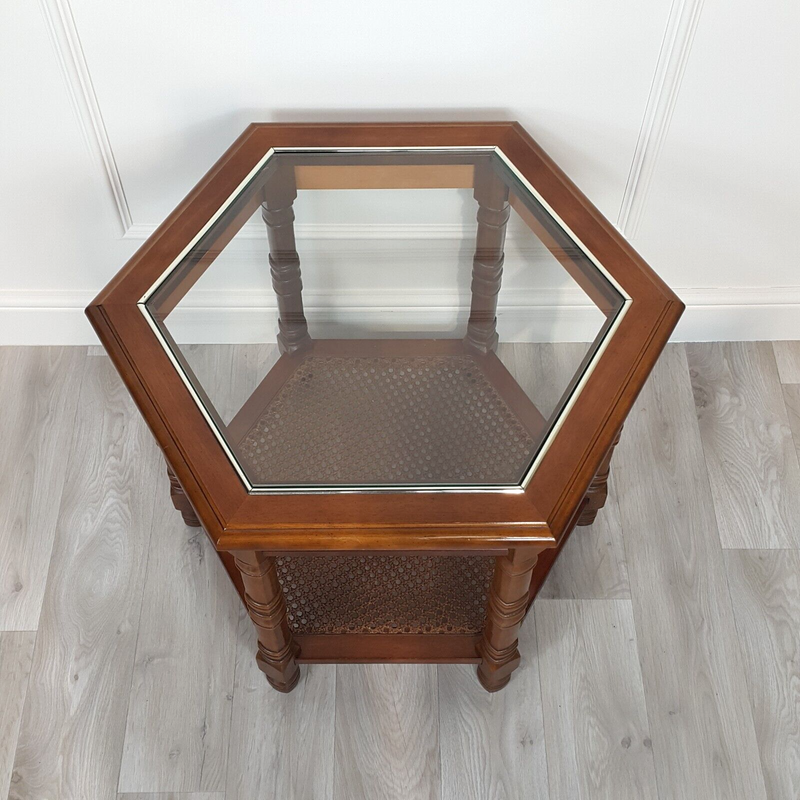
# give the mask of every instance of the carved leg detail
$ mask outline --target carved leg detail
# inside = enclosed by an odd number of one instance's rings
[[[293,353],[310,343],[307,324],[303,309],[300,261],[295,242],[293,203],[297,195],[293,168],[284,166],[270,181],[265,192],[265,199],[262,205],[262,217],[267,227],[270,246],[269,260],[273,287],[276,294],[279,314],[278,346],[281,353]]]
[[[278,580],[274,558],[255,551],[236,554],[235,563],[241,574],[245,589],[245,599],[249,614],[258,632],[258,650],[256,658],[259,667],[265,674],[269,683],[278,691],[289,692],[297,685],[300,674],[296,659],[300,649],[294,641],[288,625],[286,607],[282,590]]]
[[[527,548],[513,550],[506,556],[498,557],[489,596],[487,616],[482,639],[478,647],[478,653],[482,659],[478,669],[479,681],[487,691],[494,692],[502,688],[509,682],[511,674],[519,665],[518,636],[519,628],[527,610],[531,575],[537,561],[538,551]]]
[[[172,468],[167,465],[167,473],[170,483],[170,495],[174,508],[180,512],[186,525],[192,527],[200,527],[200,523]]]
[[[610,464],[614,450],[620,439],[622,429],[620,429],[613,441],[609,450],[604,458],[596,475],[589,487],[586,496],[588,500],[577,522],[577,526],[587,526],[593,524],[599,511],[605,504],[608,492],[608,482],[610,471]]]
[[[476,168],[474,194],[479,206],[477,217],[478,226],[471,287],[472,294],[470,314],[465,342],[472,348],[482,353],[495,351],[498,343],[496,311],[503,270],[506,227],[510,212],[507,185],[488,167]]]

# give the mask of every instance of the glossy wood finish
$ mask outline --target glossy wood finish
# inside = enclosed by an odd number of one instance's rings
[[[175,509],[180,512],[185,525],[192,527],[200,527],[200,523],[195,513],[174,472],[171,467],[167,464],[167,474],[169,482],[169,490],[172,503]]]
[[[488,165],[481,165],[475,172],[474,198],[478,203],[476,248],[473,264],[470,313],[465,342],[480,353],[495,352],[498,342],[496,312],[503,271],[505,234],[510,213],[508,186]]]
[[[235,579],[230,560],[235,557],[248,610],[259,632],[259,664],[275,687],[288,692],[298,683],[303,642],[292,640],[273,555],[294,552],[491,552],[498,556],[485,627],[477,648],[480,682],[492,692],[506,685],[519,660],[517,634],[525,612],[576,524],[590,524],[606,499],[609,457],[627,412],[682,311],[682,304],[516,123],[484,123],[320,125],[256,125],[249,128],[86,311],[159,442],[171,469],[171,495],[188,524],[200,521]],[[270,148],[293,147],[496,147],[506,156],[634,300],[530,479],[521,491],[387,492],[248,493],[137,305],[159,276],[259,164]],[[271,274],[278,299],[281,359],[234,419],[232,429],[242,433],[291,373],[297,353],[313,351],[303,310],[300,265],[294,237],[292,207],[299,185],[412,181],[461,185],[471,178],[479,209],[470,316],[464,346],[483,355],[492,380],[532,434],[543,431],[545,420],[493,354],[497,347],[496,309],[503,268],[505,228],[510,213],[509,190],[485,154],[464,166],[464,156],[422,156],[433,168],[426,178],[419,164],[383,171],[367,163],[351,174],[335,163],[320,173],[311,157],[273,158],[230,204],[232,223],[212,232],[213,248],[197,242],[192,256],[164,281],[153,311],[160,320],[193,284],[259,201],[269,237]],[[438,643],[420,636],[401,653],[398,640],[372,643],[362,640],[329,642],[347,660],[472,661],[475,657],[474,636]],[[591,268],[574,255],[574,243],[536,201],[521,215],[572,274],[580,275],[610,319],[614,303]],[[319,638],[305,642],[309,661],[328,661]],[[319,342],[321,350],[343,345]],[[400,341],[380,347],[408,347]]]
[[[294,353],[309,343],[308,329],[303,309],[300,261],[295,242],[293,204],[297,195],[293,169],[283,166],[278,169],[264,189],[264,201],[262,205],[262,217],[267,227],[270,247],[269,263],[273,287],[277,296],[279,319],[278,347],[281,353]]]
[[[583,508],[577,522],[577,526],[587,526],[593,524],[597,516],[598,511],[604,507],[608,494],[608,483],[610,472],[610,466],[615,448],[619,441],[622,431],[620,430],[614,439],[610,448],[603,460],[597,473],[589,486]]]
[[[288,626],[284,596],[276,572],[274,558],[257,551],[237,553],[236,565],[241,574],[245,590],[245,600],[249,614],[258,632],[258,643],[257,662],[272,686],[280,692],[289,692],[296,686],[299,679],[299,670],[296,661],[299,649]]]
[[[511,551],[507,556],[498,557],[489,596],[486,621],[482,638],[478,646],[478,652],[482,659],[478,669],[478,678],[487,691],[494,692],[504,687],[519,664],[518,635],[520,625],[528,608],[532,572],[535,566],[539,551],[535,549],[520,548]]]
[[[560,541],[636,395],[682,311],[680,302],[517,124],[481,123],[321,125],[253,125],[247,130],[90,307],[87,312],[153,430],[206,531],[221,550],[386,549],[483,549],[554,543]],[[271,146],[371,147],[498,146],[537,189],[635,300],[523,494],[455,493],[445,505],[437,494],[319,494],[312,499],[294,494],[275,496],[248,495],[135,304],[155,279],[243,180]]]

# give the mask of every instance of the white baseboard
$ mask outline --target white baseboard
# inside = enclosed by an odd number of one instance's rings
[[[673,338],[677,341],[800,340],[800,287],[743,287],[739,288],[687,288],[675,290],[688,306]],[[432,305],[430,295],[423,298],[388,292],[378,296],[357,297],[354,302],[332,304],[329,297],[307,297],[308,317],[319,335],[340,335],[343,319],[353,332],[364,331],[437,331],[445,335],[464,319],[466,308],[457,298],[436,298],[438,305]],[[82,311],[95,295],[90,291],[5,291],[0,293],[0,345],[95,345],[96,338]],[[548,296],[527,293],[511,297],[512,305],[502,308],[498,316],[502,335],[506,341],[587,341],[597,329],[597,311],[576,298],[560,296],[557,308]],[[200,342],[258,341],[274,329],[274,304],[272,299],[251,294],[231,293],[224,297],[214,294],[213,304],[200,294],[182,314],[181,323],[188,339]]]

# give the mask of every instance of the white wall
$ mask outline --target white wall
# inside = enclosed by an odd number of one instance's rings
[[[800,202],[800,157],[796,144],[800,107],[798,41],[800,5],[777,0],[756,4],[742,0],[616,0],[612,3],[510,0],[497,8],[483,2],[406,0],[403,4],[312,1],[289,3],[262,0],[116,3],[105,0],[8,0],[0,6],[0,343],[91,342],[94,338],[81,311],[249,121],[399,119],[518,119],[689,305],[678,333],[684,339],[800,338],[800,271],[796,268],[795,231]],[[388,269],[372,314],[390,310],[399,290]],[[412,230],[417,247],[436,253],[435,227]],[[223,300],[233,307],[249,293],[246,281]]]

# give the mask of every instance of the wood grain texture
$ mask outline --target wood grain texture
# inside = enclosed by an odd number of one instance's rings
[[[793,550],[769,551],[727,551],[725,557],[732,600],[742,652],[764,775],[770,800],[793,800],[800,797],[800,630],[797,623],[800,618],[800,552]]]
[[[36,634],[32,631],[20,631],[18,632],[0,632],[0,797],[5,798],[8,794],[19,729],[28,683]]]
[[[190,793],[167,792],[165,793],[125,793],[117,795],[117,800],[224,800],[225,796],[223,793],[209,793],[205,792],[199,793],[194,792]]]
[[[38,625],[47,572],[66,469],[66,460],[86,355],[86,348],[2,347],[0,351],[0,433],[2,440],[0,451],[0,604],[0,630],[35,630]]]
[[[437,682],[436,665],[337,665],[334,800],[364,800],[378,798],[405,800],[435,800],[441,797]]]
[[[299,685],[289,694],[276,693],[256,664],[256,636],[251,620],[242,609],[239,618],[235,686],[228,761],[226,800],[252,800],[256,798],[305,798],[316,800],[329,800],[333,797],[335,696],[336,692],[335,667],[326,665],[303,666]]]
[[[236,628],[241,602],[204,531],[186,527],[169,502],[166,482],[160,481],[157,494],[155,520],[151,542],[119,782],[120,792],[177,792],[224,791],[234,679]]]
[[[800,384],[795,385],[786,385],[782,387],[784,401],[792,434],[793,441],[798,458],[800,461]]]
[[[521,663],[508,686],[500,692],[489,694],[476,686],[474,666],[441,665],[438,670],[442,800],[483,800],[487,798],[503,798],[507,800],[548,800],[549,796],[535,628],[531,614],[522,627],[520,637]]]
[[[785,384],[800,384],[800,342],[796,341],[777,341],[772,343],[773,350],[781,382]]]
[[[614,470],[613,463],[609,485],[609,499],[592,526],[575,530],[564,547],[538,596],[546,598],[625,598],[630,596],[623,543],[614,487]],[[578,369],[589,347],[587,343],[515,343],[499,345],[498,356],[539,410],[546,417],[552,413],[565,389]]]
[[[114,797],[116,793],[148,546],[152,523],[156,481],[163,477],[156,446],[108,359],[88,359],[68,456],[68,467],[20,732],[9,798],[13,800]]]
[[[716,525],[692,395],[688,366],[683,345],[668,346],[629,416],[617,453],[615,472],[641,664],[659,786],[664,795],[677,800],[716,798],[727,800],[763,800],[766,795],[720,544],[715,534]]]
[[[656,779],[630,600],[538,600],[534,606],[540,663],[543,709],[551,800],[625,800],[658,800]]]
[[[800,468],[792,439],[772,349],[768,342],[708,343],[686,345],[701,435],[722,545],[727,548],[775,548],[800,546]]]
[[[612,466],[612,475],[609,484],[609,494],[605,504],[592,525],[587,527],[577,527],[571,534],[537,596],[543,599],[630,599],[630,589]]]

